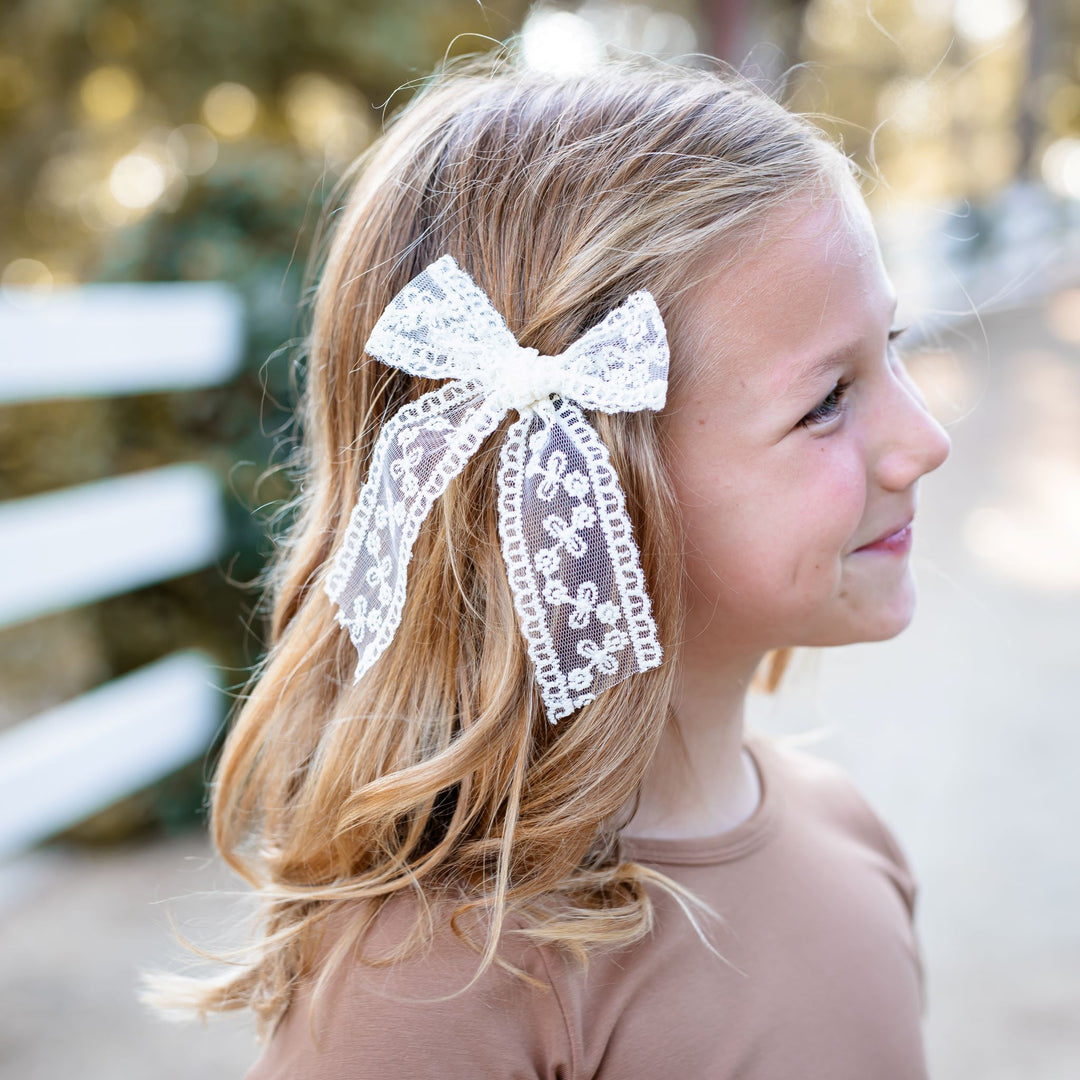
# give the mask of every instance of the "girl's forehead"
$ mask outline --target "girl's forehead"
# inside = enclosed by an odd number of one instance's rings
[[[734,264],[725,264],[713,275],[706,270],[689,294],[672,344],[673,364],[686,368],[672,386],[677,396],[681,386],[691,393],[714,392],[745,396],[749,389],[768,400],[785,391],[798,369],[854,340],[867,337],[891,316],[894,292],[884,268],[870,217],[860,199],[857,204],[844,206],[834,199],[782,215],[764,233],[763,241]]]

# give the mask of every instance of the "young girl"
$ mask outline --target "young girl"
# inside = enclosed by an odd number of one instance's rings
[[[317,291],[300,416],[304,439],[298,517],[272,577],[272,645],[238,713],[213,781],[213,837],[224,859],[254,888],[262,913],[255,942],[218,980],[152,979],[154,1003],[209,1011],[251,1007],[267,1039],[248,1080],[422,1077],[915,1079],[924,1076],[922,971],[913,922],[916,886],[895,839],[838,767],[743,728],[745,696],[752,684],[775,690],[792,648],[890,639],[911,621],[915,596],[908,556],[918,479],[944,462],[950,445],[893,351],[895,299],[850,162],[813,127],[737,76],[638,61],[611,62],[581,76],[555,77],[484,59],[450,64],[423,88],[369,152],[341,210]]]

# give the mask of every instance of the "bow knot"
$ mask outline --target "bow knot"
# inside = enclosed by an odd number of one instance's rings
[[[489,400],[492,405],[503,410],[514,409],[521,415],[528,414],[539,402],[565,389],[566,373],[559,357],[541,355],[537,349],[530,347],[517,347],[499,356],[499,362],[488,367],[479,377],[488,392]]]
[[[662,656],[622,490],[605,448],[581,407],[607,412],[662,408],[666,395],[668,355],[664,325],[652,296],[639,290],[556,357],[520,346],[487,297],[449,255],[441,257],[413,279],[386,306],[364,348],[371,357],[415,375],[451,380],[403,407],[381,427],[365,482],[323,589],[340,608],[334,618],[348,630],[359,656],[354,679],[359,680],[388,646],[400,622],[405,600],[407,569],[419,530],[435,501],[512,408],[520,415],[508,428],[499,452],[497,517],[500,544],[515,607],[548,718],[554,723],[628,676],[658,665]]]

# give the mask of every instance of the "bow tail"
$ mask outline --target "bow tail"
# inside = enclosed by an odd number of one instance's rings
[[[382,428],[373,450],[370,468],[323,589],[338,608],[334,620],[347,629],[359,655],[353,682],[358,681],[385,651],[399,626],[406,596],[407,571],[417,535],[432,506],[503,417],[505,411],[493,409],[477,393],[477,387],[455,380],[401,408]]]
[[[560,657],[541,593],[542,576],[535,564],[537,522],[535,513],[529,512],[535,505],[535,484],[530,484],[525,462],[535,459],[528,447],[546,439],[550,430],[549,408],[542,405],[521,416],[508,429],[500,454],[498,477],[498,524],[500,544],[518,618],[548,718],[553,723],[573,709]]]
[[[517,610],[549,721],[556,722],[627,677],[658,665],[662,658],[624,498],[606,448],[575,403],[559,398],[514,422],[503,445],[499,474],[499,534]]]

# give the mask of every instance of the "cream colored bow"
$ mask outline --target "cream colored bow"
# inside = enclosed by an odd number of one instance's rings
[[[667,392],[668,348],[661,314],[649,292],[637,291],[561,354],[549,357],[520,346],[487,297],[449,255],[442,256],[409,282],[384,309],[364,349],[372,358],[415,375],[452,381],[400,409],[383,427],[375,445],[369,472],[324,586],[360,655],[354,678],[358,681],[389,645],[400,622],[414,542],[431,506],[511,408],[518,412],[501,446],[498,476],[498,529],[514,603],[549,721],[563,718],[627,676],[657,666],[663,658],[621,488],[605,448],[581,408],[611,413],[662,408]]]

